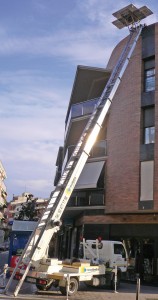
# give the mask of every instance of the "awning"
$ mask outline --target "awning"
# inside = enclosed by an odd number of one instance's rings
[[[86,164],[83,169],[81,174],[75,187],[75,191],[77,189],[79,189],[96,188],[97,187],[97,183],[103,167],[105,162],[103,161],[98,161],[100,162],[96,162],[86,163]]]

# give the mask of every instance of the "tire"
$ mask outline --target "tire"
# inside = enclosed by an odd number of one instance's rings
[[[68,294],[69,296],[73,296],[77,293],[79,285],[77,279],[75,278],[70,278],[69,290]],[[62,294],[63,295],[67,295],[67,289],[65,285],[65,287],[59,286],[60,291]]]
[[[116,288],[118,289],[120,286],[121,276],[121,272],[119,272],[117,273],[117,277]],[[111,287],[114,291],[115,289],[115,275],[114,272],[112,278],[111,283]]]

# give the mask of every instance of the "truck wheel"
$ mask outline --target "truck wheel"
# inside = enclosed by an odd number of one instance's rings
[[[117,277],[116,288],[118,289],[120,286],[121,277],[121,273],[119,272],[117,273]],[[114,272],[112,278],[111,283],[111,287],[114,291],[115,287],[115,275]]]
[[[78,282],[76,278],[70,278],[69,290],[68,295],[71,296],[76,294],[78,290]],[[63,295],[67,295],[67,288],[65,287],[59,286],[60,291]]]

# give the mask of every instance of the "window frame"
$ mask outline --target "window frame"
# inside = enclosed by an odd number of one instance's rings
[[[149,127],[144,127],[144,144],[147,144],[145,145],[150,144],[154,144],[155,142],[155,126],[147,126]],[[151,130],[149,129],[154,129],[154,130],[153,134],[152,132],[148,132],[148,133],[147,135],[147,130]]]
[[[149,160],[147,161],[142,161],[140,164],[140,202],[143,201],[153,201],[154,193],[154,162],[153,160]]]
[[[143,139],[143,144],[149,144],[153,143],[154,145],[155,141],[155,106],[150,106],[145,108],[144,108],[142,112],[143,114],[143,137],[142,135]],[[154,128],[154,132],[153,137],[154,137],[153,141],[148,140],[147,137],[146,133],[150,128]]]
[[[144,92],[148,92],[155,91],[155,57],[153,57],[149,59],[144,61]]]

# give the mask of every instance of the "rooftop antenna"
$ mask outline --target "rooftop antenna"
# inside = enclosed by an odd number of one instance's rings
[[[139,27],[140,23],[141,20],[154,13],[146,6],[142,6],[141,8],[138,8],[132,4],[129,5],[121,9],[114,13],[113,14],[114,17],[118,19],[112,22],[118,29],[121,29],[125,27],[128,27],[130,31]]]

